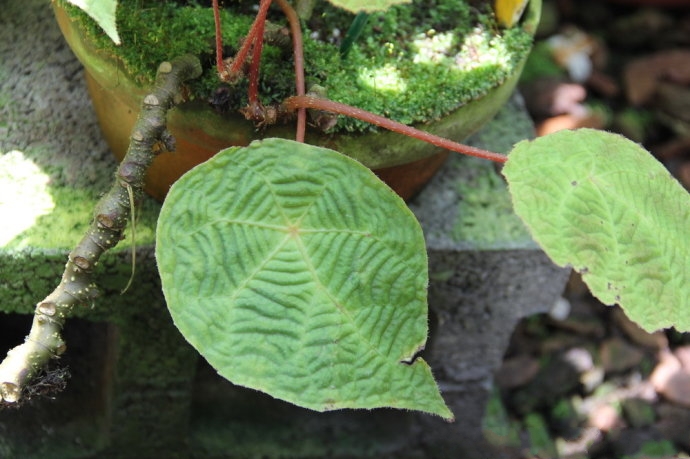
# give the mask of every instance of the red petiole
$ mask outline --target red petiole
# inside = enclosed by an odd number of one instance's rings
[[[214,15],[215,31],[215,36],[216,40],[215,44],[216,48],[216,63],[217,71],[222,80],[223,78],[222,76],[225,72],[225,66],[223,60],[222,41],[222,37],[220,17],[220,12],[218,0],[212,0],[212,7]]]
[[[297,97],[306,95],[304,72],[304,65],[303,46],[300,22],[297,13],[286,0],[276,0],[286,16],[289,22],[293,43],[293,49],[296,87]],[[297,121],[296,140],[304,143],[306,127],[306,108],[297,108]]]
[[[500,163],[507,162],[507,156],[455,142],[352,106],[321,98],[306,95],[304,75],[304,61],[301,28],[297,13],[286,0],[276,0],[286,16],[290,26],[293,44],[296,87],[297,95],[287,98],[283,105],[288,112],[297,112],[297,124],[296,141],[304,142],[306,127],[306,109],[315,109],[339,114],[355,118],[397,133],[421,140],[444,149]],[[216,29],[216,61],[221,79],[239,74],[245,62],[250,49],[253,45],[253,53],[249,77],[250,77],[248,98],[250,107],[258,107],[258,84],[263,35],[267,12],[273,0],[261,0],[259,12],[229,70],[226,70],[222,55],[222,43],[218,0],[212,0]]]
[[[507,156],[478,148],[458,143],[389,119],[358,108],[326,99],[306,95],[304,96],[292,96],[285,100],[284,105],[289,112],[299,109],[316,109],[344,115],[414,138],[424,141],[448,150],[501,163],[507,162]]]
[[[254,42],[249,74],[249,78],[248,101],[250,106],[258,104],[258,95],[259,73],[262,48],[263,48],[263,38],[267,12],[272,0],[261,0],[258,14],[252,27],[253,30]]]

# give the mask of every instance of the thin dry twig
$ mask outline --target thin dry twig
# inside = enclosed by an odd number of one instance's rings
[[[161,141],[170,144],[170,136],[166,129],[166,114],[171,107],[183,81],[199,76],[202,70],[199,60],[193,56],[185,56],[160,65],[154,90],[144,98],[140,115],[133,129],[127,154],[118,168],[114,184],[96,205],[93,221],[83,237],[69,255],[61,281],[54,291],[37,304],[31,329],[24,343],[10,350],[0,365],[0,402],[8,404],[16,403],[21,399],[24,389],[52,358],[56,358],[66,350],[66,345],[61,336],[61,331],[67,316],[76,305],[91,304],[98,294],[98,289],[93,280],[93,271],[102,254],[120,241],[131,215],[130,192],[137,203],[143,194],[144,175],[155,155],[154,145]]]

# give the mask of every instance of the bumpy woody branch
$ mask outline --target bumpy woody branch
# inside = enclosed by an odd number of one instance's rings
[[[170,150],[174,146],[172,137],[166,130],[166,116],[168,109],[173,106],[182,82],[199,76],[202,70],[198,58],[191,56],[185,56],[159,65],[156,83],[153,92],[144,98],[140,115],[133,129],[127,154],[117,170],[113,186],[101,199],[96,206],[94,219],[82,239],[70,254],[60,283],[53,292],[37,304],[31,330],[24,343],[10,350],[0,365],[0,403],[16,403],[21,399],[23,390],[36,374],[52,359],[65,351],[66,346],[60,334],[66,318],[75,305],[90,304],[99,292],[93,281],[93,271],[103,253],[117,244],[122,238],[127,223],[131,216],[131,202],[138,202],[143,192],[143,182],[145,173],[154,158],[154,145],[162,141]]]

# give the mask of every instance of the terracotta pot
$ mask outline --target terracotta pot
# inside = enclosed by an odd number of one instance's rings
[[[176,151],[157,155],[148,173],[146,181],[146,191],[159,200],[163,199],[172,183],[190,168],[208,159],[221,149],[231,146],[243,146],[258,138],[275,137],[294,138],[294,125],[276,125],[260,131],[238,114],[218,115],[203,101],[197,100],[181,104],[169,113],[168,128],[176,140]],[[81,32],[74,20],[57,3],[53,2],[56,16],[61,30],[72,50],[85,67],[87,84],[100,125],[106,140],[117,158],[121,160],[126,152],[131,129],[136,119],[141,101],[147,90],[128,79],[121,63],[96,49]],[[354,158],[373,170],[400,195],[407,199],[419,191],[446,159],[448,152],[428,144],[387,131],[355,135],[351,134],[327,134],[308,130],[306,142],[331,148]],[[479,98],[461,107],[442,119],[424,125],[423,129],[460,142],[477,130],[497,112],[513,91],[527,55],[508,78]],[[531,0],[522,22],[522,27],[533,35],[538,23],[541,10],[541,0]]]

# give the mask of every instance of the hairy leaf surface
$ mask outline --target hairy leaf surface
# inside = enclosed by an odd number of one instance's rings
[[[419,358],[408,364],[427,339],[427,259],[421,227],[403,201],[361,164],[334,151],[280,139],[270,139],[242,148],[226,149],[182,177],[171,189],[159,217],[156,253],[165,296],[175,323],[187,340],[226,378],[239,385],[257,389],[295,404],[320,411],[345,408],[397,407],[424,411],[452,418],[439,393],[427,364]]]
[[[503,171],[508,181],[515,211],[526,223],[536,240],[556,263],[563,266],[570,264],[580,272],[593,294],[606,304],[619,303],[631,319],[649,331],[675,325],[680,330],[690,330],[690,196],[662,165],[640,146],[621,136],[589,129],[564,131],[516,144]]]
[[[120,40],[116,24],[116,14],[117,0],[66,0],[70,3],[80,8],[92,18],[116,44],[120,44]]]

